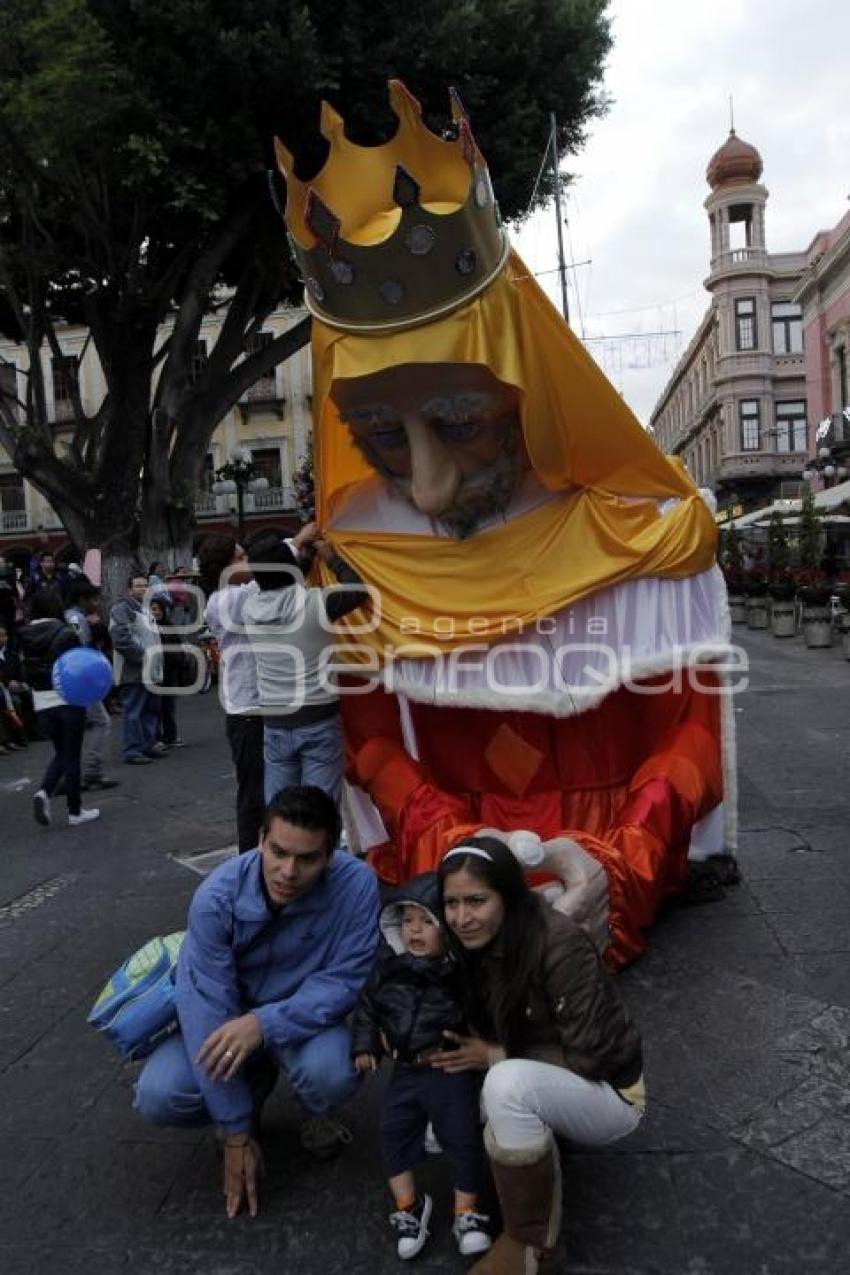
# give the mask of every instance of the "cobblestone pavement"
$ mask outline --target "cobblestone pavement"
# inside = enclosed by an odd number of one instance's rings
[[[735,703],[740,750],[742,884],[719,903],[667,912],[653,931],[648,955],[621,976],[622,987],[645,1034],[650,1111],[640,1133],[609,1151],[566,1155],[563,1271],[594,1275],[817,1275],[847,1270],[850,1247],[850,879],[848,751],[850,740],[850,667],[837,651],[812,651],[757,633],[742,636],[752,662],[751,686]],[[150,935],[181,928],[197,877],[178,858],[220,850],[233,840],[233,784],[217,703],[210,695],[182,709],[187,747],[149,768],[114,767],[123,785],[101,797],[102,819],[92,827],[40,829],[31,820],[30,799],[47,751],[44,744],[0,761],[0,1015],[0,1268],[8,1275],[112,1275],[117,1272],[220,1275],[397,1272],[374,1133],[380,1079],[370,1080],[348,1112],[355,1143],[331,1165],[316,1165],[298,1148],[294,1107],[284,1091],[268,1105],[265,1137],[270,1170],[258,1219],[225,1220],[214,1144],[209,1133],[154,1131],[129,1110],[133,1073],[85,1023],[86,1012],[109,971]],[[461,1269],[448,1233],[449,1196],[439,1156],[426,1165],[422,1177],[437,1198],[435,1236],[416,1266],[423,1272]]]

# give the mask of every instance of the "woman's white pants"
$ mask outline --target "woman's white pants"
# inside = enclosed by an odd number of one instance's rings
[[[507,1059],[494,1064],[488,1071],[483,1083],[482,1104],[496,1143],[503,1148],[519,1149],[539,1145],[547,1130],[578,1144],[600,1147],[613,1142],[634,1131],[643,1116],[641,1110],[627,1102],[606,1082],[589,1081],[560,1066],[523,1059]]]

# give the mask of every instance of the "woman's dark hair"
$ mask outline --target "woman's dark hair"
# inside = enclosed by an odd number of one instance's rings
[[[529,986],[535,981],[542,953],[543,918],[541,900],[528,886],[521,866],[507,845],[496,837],[474,836],[465,838],[458,844],[484,852],[484,854],[451,853],[439,864],[440,902],[442,912],[446,879],[461,869],[500,895],[504,908],[504,918],[499,933],[500,948],[509,956],[496,966],[504,975],[498,982],[487,980],[490,991],[487,1004],[480,1000],[480,984],[475,974],[476,955],[466,950],[447,925],[451,946],[463,969],[471,1017],[479,1029],[485,1032],[493,1031],[498,1042],[508,1048],[517,1037],[522,1023]]]
[[[62,601],[55,589],[43,588],[36,591],[31,598],[29,606],[29,616],[30,620],[47,619],[64,620],[64,614]]]
[[[202,587],[208,595],[218,590],[222,573],[233,562],[237,541],[233,535],[213,534],[204,538],[198,549],[198,560]]]
[[[326,850],[329,855],[338,843],[341,833],[341,819],[335,802],[319,787],[308,785],[283,787],[267,805],[264,813],[261,830],[265,834],[270,830],[272,819],[277,818],[296,827],[324,832],[326,837]]]

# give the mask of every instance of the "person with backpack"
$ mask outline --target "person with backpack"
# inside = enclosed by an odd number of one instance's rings
[[[78,634],[64,619],[62,602],[56,590],[47,588],[36,592],[31,598],[29,622],[19,629],[18,638],[23,656],[27,682],[32,689],[34,706],[40,728],[53,745],[54,754],[46,770],[40,787],[33,797],[33,817],[42,827],[52,823],[50,800],[64,779],[69,825],[76,826],[96,820],[100,813],[97,808],[83,809],[81,803],[81,757],[87,709],[66,703],[61,694],[52,687],[52,665],[67,650],[80,645]]]
[[[226,860],[201,883],[191,904],[176,972],[176,1007],[180,1030],[169,1035],[149,1057],[135,1084],[135,1108],[143,1118],[156,1125],[198,1127],[213,1122],[218,1128],[223,1155],[224,1189],[228,1217],[234,1217],[246,1202],[251,1216],[257,1213],[257,1180],[263,1163],[258,1137],[260,1114],[281,1070],[286,1073],[305,1115],[300,1130],[300,1145],[321,1161],[337,1155],[353,1138],[332,1111],[354,1095],[361,1079],[351,1060],[348,1017],[369,975],[377,945],[378,888],[376,876],[360,861],[337,848],[341,828],[338,810],[327,794],[312,786],[284,788],[266,808],[258,849]]]

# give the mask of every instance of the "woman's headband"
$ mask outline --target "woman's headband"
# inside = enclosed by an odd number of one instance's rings
[[[482,858],[492,863],[494,862],[492,855],[485,850],[480,848],[466,845],[460,845],[449,851],[443,858],[443,862],[453,855],[466,854]]]

